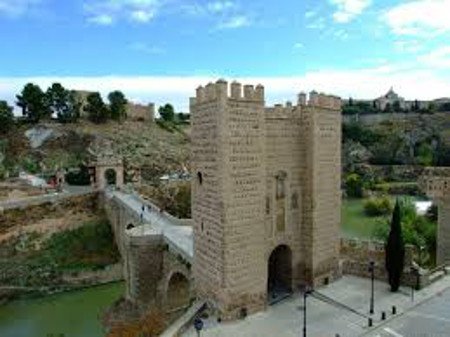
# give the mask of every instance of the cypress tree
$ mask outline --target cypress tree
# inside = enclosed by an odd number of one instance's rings
[[[386,268],[388,275],[388,280],[391,287],[391,291],[394,292],[398,291],[400,284],[400,282],[404,267],[404,262],[405,250],[403,238],[402,234],[401,221],[401,214],[399,202],[397,199],[393,214],[391,222],[391,227],[386,247]]]

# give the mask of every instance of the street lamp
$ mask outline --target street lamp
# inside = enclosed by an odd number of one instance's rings
[[[307,315],[307,306],[306,308],[307,301],[307,296],[311,294],[313,290],[307,287],[306,287],[303,294],[304,309],[303,312],[303,337],[307,337],[307,327],[306,329],[307,322],[307,318],[306,313]]]
[[[369,312],[371,315],[374,314],[374,279],[375,263],[373,260],[369,262],[369,266],[368,270],[371,274],[371,293],[370,304],[370,308]]]
[[[411,283],[411,300],[414,301],[414,289],[419,290],[420,280],[420,276],[419,267],[413,266],[411,268],[411,274],[415,276],[416,278],[416,284]]]

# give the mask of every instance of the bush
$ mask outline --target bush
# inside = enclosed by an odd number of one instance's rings
[[[374,190],[382,192],[387,194],[394,195],[408,195],[415,196],[420,195],[420,190],[417,183],[415,182],[393,182],[389,183],[385,183],[377,184],[374,186]]]
[[[69,172],[65,175],[65,179],[68,184],[70,185],[81,186],[85,186],[90,185],[90,176],[87,167],[82,166],[78,171],[73,171]]]
[[[371,198],[368,200],[364,202],[364,211],[367,216],[371,216],[371,217],[387,215],[391,213],[393,208],[392,204],[389,198],[385,196],[383,197]]]
[[[345,184],[347,196],[351,198],[361,198],[363,195],[363,182],[360,175],[359,175],[355,173],[351,173],[346,177]]]

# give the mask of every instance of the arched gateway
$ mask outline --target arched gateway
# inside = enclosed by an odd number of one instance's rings
[[[190,302],[190,286],[189,281],[186,276],[179,272],[175,272],[170,278],[168,283],[167,290],[167,296],[166,307],[168,311],[182,309],[188,306]]]
[[[292,292],[292,253],[290,248],[286,245],[278,245],[272,252],[269,258],[268,263],[267,293],[269,303],[272,303],[288,295]]]

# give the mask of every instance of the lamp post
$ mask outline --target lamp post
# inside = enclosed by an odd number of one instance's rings
[[[369,262],[369,267],[368,269],[371,274],[371,292],[370,305],[369,312],[371,315],[374,314],[374,274],[375,268],[374,270],[375,264],[374,260]]]
[[[420,276],[418,268],[414,266],[411,267],[411,272],[416,278],[416,282],[415,286],[412,282],[411,287],[411,299],[413,303],[414,301],[414,290],[415,288],[418,289],[419,283],[419,276]]]
[[[310,289],[307,287],[306,287],[303,294],[304,309],[303,312],[303,337],[307,337],[307,327],[306,329],[307,323],[307,305],[306,307],[307,301],[307,296],[312,293],[312,289]]]

